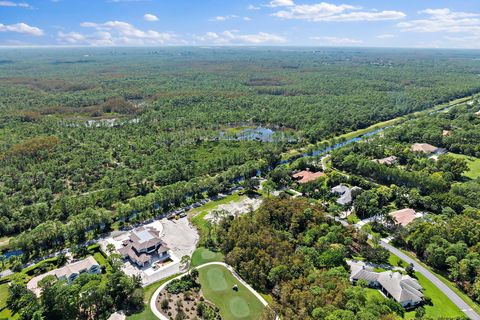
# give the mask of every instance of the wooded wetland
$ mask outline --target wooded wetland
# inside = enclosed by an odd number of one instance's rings
[[[125,220],[143,220],[205,196],[228,190],[239,177],[249,177],[279,161],[281,154],[289,150],[329,138],[474,93],[480,90],[480,67],[477,62],[478,53],[473,51],[398,50],[376,49],[280,49],[226,48],[106,49],[79,48],[73,49],[1,50],[0,85],[1,122],[0,127],[0,236],[16,236],[9,245],[35,255],[52,247],[78,243]],[[255,139],[222,139],[221,132],[234,133],[245,128],[262,126],[276,132],[270,143]]]

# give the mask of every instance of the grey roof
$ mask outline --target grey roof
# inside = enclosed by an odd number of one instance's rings
[[[343,185],[338,185],[334,187],[331,190],[332,193],[340,194],[341,195],[350,190],[349,189],[347,186]]]
[[[55,275],[59,278],[63,276],[68,277],[72,275],[73,274],[78,274],[84,271],[86,271],[92,268],[93,267],[100,267],[96,260],[95,260],[93,256],[92,256],[87,257],[87,258],[74,263],[69,264],[61,268],[60,268],[55,271]]]
[[[339,185],[331,189],[331,192],[337,194],[341,196],[337,199],[337,203],[343,205],[344,205],[348,204],[352,202],[352,198],[351,189],[344,185]]]
[[[130,237],[122,242],[123,246],[117,251],[124,257],[128,257],[132,260],[136,261],[140,263],[145,263],[150,261],[154,253],[150,252],[142,252],[142,250],[148,249],[153,247],[157,247],[156,252],[160,254],[168,251],[169,249],[166,245],[161,239],[159,231],[152,227],[141,227],[134,230],[130,233]]]
[[[352,274],[351,278],[354,280],[358,280],[362,279],[367,281],[370,282],[378,281],[379,273],[378,273],[364,269],[360,269],[354,274]]]
[[[134,248],[138,251],[155,246],[162,243],[159,232],[155,229],[151,227],[141,227],[136,229],[131,232],[129,240]]]
[[[422,289],[423,289],[416,279],[412,278],[408,275],[404,275],[398,272],[387,271],[379,273],[373,271],[373,269],[366,266],[363,263],[351,261],[347,263],[351,266],[351,279],[356,281],[361,279],[370,283],[375,282],[388,292],[393,299],[400,303],[405,302],[410,302],[417,303],[422,301],[423,296]]]
[[[382,287],[399,303],[411,301],[414,302],[418,302],[422,301],[423,294],[420,290],[422,289],[417,280],[410,277],[397,272],[388,271],[380,273],[377,280]]]
[[[133,233],[139,238],[139,241],[137,242],[142,243],[147,242],[150,240],[154,239],[154,236],[150,232],[146,230],[142,230],[136,231],[134,229]]]

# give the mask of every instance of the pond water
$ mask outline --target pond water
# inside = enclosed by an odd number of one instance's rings
[[[290,163],[300,158],[307,157],[316,157],[327,153],[340,148],[348,144],[361,141],[369,137],[378,134],[391,126],[387,126],[389,127],[380,128],[357,137],[352,138],[342,142],[327,147],[322,149],[318,149],[307,153],[304,153],[298,156],[291,159],[286,160],[282,160],[279,164],[285,164]]]
[[[295,142],[296,140],[295,138],[287,133],[279,131],[275,131],[269,128],[261,127],[257,127],[255,128],[248,128],[244,129],[237,133],[220,132],[220,138],[228,140],[244,140],[264,142],[285,141],[291,142]]]
[[[14,250],[16,251],[8,251],[2,254],[0,254],[0,260],[3,259],[7,259],[11,257],[19,256],[23,254],[23,251],[19,250]]]

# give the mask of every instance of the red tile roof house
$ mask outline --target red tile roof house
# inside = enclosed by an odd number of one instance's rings
[[[405,208],[405,209],[400,210],[389,213],[389,214],[396,222],[397,223],[405,227],[406,226],[411,223],[414,219],[422,216],[422,214],[418,213],[414,210],[409,208]]]
[[[152,259],[157,256],[160,260],[164,260],[170,257],[168,253],[169,249],[161,239],[158,231],[152,227],[141,227],[133,230],[131,233],[129,239],[123,241],[123,247],[118,250],[119,252],[124,258],[129,259],[139,267],[143,267],[150,264]]]
[[[297,180],[298,183],[303,184],[305,184],[314,181],[323,176],[325,176],[325,173],[323,172],[311,172],[311,171],[307,169],[308,170],[301,171],[297,173],[295,173],[292,177]]]

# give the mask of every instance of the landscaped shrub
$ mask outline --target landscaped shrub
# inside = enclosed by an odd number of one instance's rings
[[[205,320],[220,320],[221,318],[218,308],[214,308],[203,302],[199,302],[197,310],[197,315],[201,318]]]
[[[196,282],[196,278],[195,278],[190,275],[186,275],[182,277],[183,278],[173,280],[168,284],[166,288],[169,293],[173,294],[177,294],[188,291],[191,289],[198,288],[200,285]]]
[[[167,310],[169,306],[169,301],[167,299],[163,299],[161,303],[161,307],[163,310]]]

